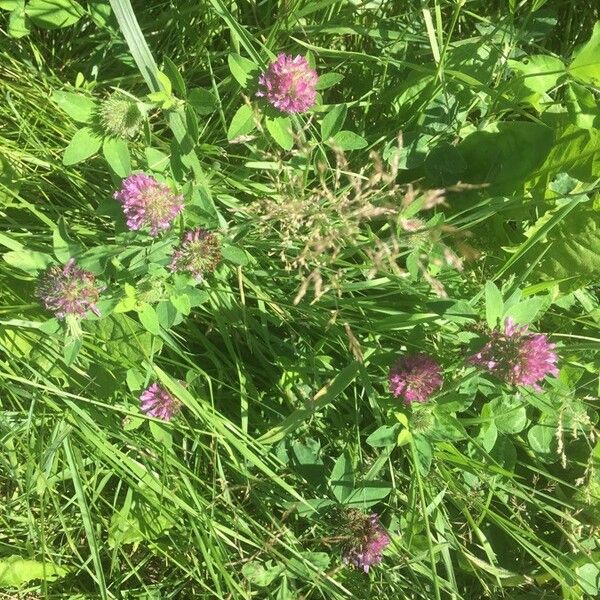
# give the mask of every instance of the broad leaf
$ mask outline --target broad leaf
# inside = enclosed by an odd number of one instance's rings
[[[352,461],[349,453],[345,451],[337,459],[330,476],[330,486],[333,493],[337,500],[341,503],[349,496],[353,489],[354,485],[354,477]]]
[[[4,254],[3,258],[7,263],[28,273],[36,273],[41,270],[44,270],[54,262],[51,256],[47,254],[30,250],[23,249],[23,250],[10,251]]]
[[[331,147],[340,149],[343,151],[348,151],[361,149],[367,146],[368,142],[361,136],[351,131],[343,130],[333,136],[332,140],[328,143]]]
[[[49,562],[44,563],[39,561],[26,559],[16,555],[0,558],[0,587],[5,588],[12,588],[19,587],[33,580],[38,580],[51,581],[63,577],[68,574],[69,569],[55,565]]]
[[[75,164],[85,160],[98,152],[102,144],[102,138],[88,127],[84,127],[76,132],[71,141],[65,150],[63,157],[63,164],[67,166]]]
[[[66,27],[72,25],[77,22],[84,13],[83,8],[74,0],[30,0],[26,8],[27,15],[33,22],[42,27],[50,29]]]
[[[326,114],[321,123],[321,137],[323,141],[327,141],[331,137],[338,133],[341,129],[344,123],[347,113],[347,108],[346,104],[339,104],[333,106]]]
[[[74,120],[81,123],[88,123],[93,116],[96,109],[96,102],[92,99],[80,93],[61,91],[55,91],[52,96],[53,101]]]
[[[187,99],[189,103],[199,115],[207,115],[213,113],[218,106],[217,100],[211,92],[202,88],[194,88],[190,90]]]
[[[253,111],[251,107],[245,104],[244,103],[237,111],[233,117],[229,126],[227,134],[228,141],[232,141],[241,136],[244,136],[253,131],[256,125]]]
[[[569,71],[573,77],[584,83],[597,86],[600,85],[600,20],[595,25],[590,40],[578,51],[569,67]]]
[[[245,89],[254,80],[256,80],[259,68],[253,62],[248,59],[243,57],[236,53],[232,53],[228,55],[228,66],[233,76],[240,85]]]
[[[105,138],[103,145],[103,154],[109,165],[112,169],[119,177],[124,178],[130,174],[131,168],[130,156],[128,146],[126,140],[110,137],[112,138]]]
[[[291,150],[294,144],[294,138],[292,132],[292,122],[290,118],[281,116],[274,117],[266,116],[265,121],[266,127],[273,138],[284,150]]]

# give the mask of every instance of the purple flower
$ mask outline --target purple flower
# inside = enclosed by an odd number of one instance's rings
[[[152,177],[142,173],[131,175],[123,180],[121,190],[114,193],[114,198],[122,203],[128,226],[131,230],[138,230],[144,227],[150,227],[150,234],[155,237],[160,230],[165,230],[169,228],[175,218],[183,210],[183,197],[174,193],[167,185],[160,183]]]
[[[167,421],[170,421],[179,410],[181,406],[180,402],[175,398],[165,389],[157,383],[153,383],[140,395],[140,408],[146,415]]]
[[[549,342],[546,334],[535,334],[528,331],[528,326],[518,327],[512,318],[506,318],[503,332],[496,328],[490,332],[489,340],[479,352],[469,357],[468,362],[482,367],[506,382],[513,385],[531,386],[537,391],[541,390],[538,382],[542,380],[548,374],[556,376],[559,372],[557,366],[558,356],[554,351],[555,345]]]
[[[378,514],[374,513],[368,517],[364,516],[358,522],[358,527],[353,528],[357,538],[350,543],[343,555],[343,559],[346,564],[350,563],[356,567],[363,569],[365,573],[368,573],[370,567],[381,562],[384,549],[389,545],[390,539],[387,533],[380,523]]]
[[[220,243],[218,238],[215,234],[203,229],[196,229],[185,233],[180,245],[173,253],[170,267],[172,271],[181,272],[186,272],[195,277],[198,281],[202,281],[204,274],[214,271],[221,258]]]
[[[316,94],[316,85],[318,77],[316,71],[310,67],[306,59],[299,55],[293,56],[281,53],[274,62],[269,65],[267,69],[259,78],[259,86],[263,86],[257,91],[257,96],[265,97],[272,106],[285,113],[299,113],[307,111],[314,105]]]
[[[95,304],[99,299],[99,294],[105,288],[97,284],[95,276],[91,273],[76,266],[74,259],[70,259],[63,267],[56,265],[49,268],[40,279],[37,291],[37,295],[46,309],[53,312],[57,318],[63,319],[69,316],[83,317],[88,310],[100,317],[100,313]]]
[[[400,357],[390,368],[389,379],[390,391],[396,397],[402,397],[405,404],[409,405],[414,402],[426,402],[430,396],[442,386],[443,380],[441,369],[437,362],[425,353]]]

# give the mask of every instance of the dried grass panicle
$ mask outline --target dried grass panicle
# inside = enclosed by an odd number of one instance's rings
[[[422,263],[423,277],[439,295],[444,296],[443,286],[427,271],[426,254],[433,244],[441,244],[442,235],[457,234],[459,238],[465,236],[446,226],[432,227],[417,217],[404,218],[405,211],[418,199],[422,210],[429,210],[446,202],[443,189],[418,191],[411,185],[397,183],[398,161],[393,157],[390,164],[385,163],[380,154],[371,151],[369,165],[355,173],[351,167],[344,152],[336,149],[334,169],[322,163],[317,164],[315,181],[307,185],[307,171],[284,168],[268,173],[275,193],[252,203],[246,210],[262,235],[276,233],[281,241],[277,253],[286,270],[299,272],[301,283],[294,302],[298,304],[312,286],[315,300],[332,289],[339,292],[336,282],[342,281],[347,272],[339,266],[342,257],[352,259],[354,269],[358,268],[369,279],[381,272],[403,275],[402,258],[408,251],[422,247],[424,255]],[[451,249],[444,246],[440,255],[446,264],[455,268],[461,268],[461,259]],[[300,145],[299,154],[305,154],[308,163],[308,150]]]

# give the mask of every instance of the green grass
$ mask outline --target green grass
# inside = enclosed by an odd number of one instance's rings
[[[597,109],[598,83],[574,69],[553,73],[551,58],[569,64],[592,35],[599,10],[590,2],[431,1],[136,2],[86,2],[75,25],[49,30],[32,21],[29,36],[10,38],[8,3],[0,3],[0,238],[0,265],[0,597],[65,599],[252,598],[300,599],[351,598],[577,600],[596,597],[600,584],[598,398],[600,303],[598,298],[600,117]],[[157,283],[147,269],[147,256],[160,256],[160,248],[129,255],[149,242],[126,232],[113,194],[122,180],[100,152],[71,166],[63,165],[63,152],[80,125],[57,106],[54,93],[68,91],[100,101],[116,87],[144,100],[162,87],[156,67],[168,75],[178,100],[165,109],[151,105],[147,130],[127,145],[133,169],[148,170],[147,148],[165,154],[165,172],[186,196],[186,223],[218,230],[224,241],[224,262],[201,286],[190,314],[151,333],[133,310],[111,313],[126,283],[136,287],[139,299]],[[35,296],[37,271],[10,258],[9,252],[65,253],[86,257],[115,299],[104,318],[84,321],[81,350],[72,359]],[[312,112],[294,117],[293,150],[282,150],[262,119],[237,140],[227,139],[232,118],[245,103],[262,116],[252,88],[256,75],[279,51],[312,55],[319,74],[341,73]],[[543,392],[508,387],[465,366],[479,321],[502,317],[507,309],[556,342],[562,374],[543,383]],[[382,562],[367,575],[342,563],[340,504],[379,514],[392,539]],[[400,353],[423,351],[436,356],[444,368],[445,387],[431,404],[406,408],[387,389],[387,368]],[[168,424],[141,415],[137,396],[152,381],[159,381],[184,404],[180,415]],[[362,137],[365,146],[340,152],[323,135],[322,118],[346,112],[343,128]],[[235,52],[254,64],[247,89],[241,86],[227,59]],[[208,111],[193,109],[192,88],[209,90],[215,101]],[[572,89],[592,103],[572,104]],[[33,561],[9,568],[8,556]],[[388,432],[384,442],[366,438]]]

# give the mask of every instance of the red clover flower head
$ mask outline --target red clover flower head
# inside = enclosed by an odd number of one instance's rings
[[[530,386],[537,391],[542,390],[538,383],[548,374],[557,376],[559,371],[556,365],[559,356],[554,352],[555,345],[549,342],[546,334],[537,334],[529,332],[527,326],[518,327],[510,316],[505,320],[503,332],[496,328],[490,332],[488,341],[479,352],[469,357],[468,362],[479,366],[492,373],[505,382],[513,385]]]
[[[160,419],[164,421],[170,421],[177,413],[180,409],[181,405],[179,401],[170,394],[167,390],[157,383],[153,383],[140,395],[140,408],[146,415]]]
[[[46,309],[54,313],[57,318],[62,319],[69,317],[83,317],[89,309],[96,315],[101,316],[96,304],[99,299],[100,292],[105,288],[97,284],[95,276],[90,272],[76,266],[74,259],[70,259],[63,267],[56,265],[49,268],[42,276],[38,284],[37,295]]]
[[[167,185],[159,182],[153,177],[142,173],[128,176],[122,183],[122,187],[120,191],[115,192],[114,197],[122,203],[128,226],[130,230],[138,230],[144,227],[150,227],[150,234],[155,237],[160,230],[168,229],[177,215],[183,210],[183,197],[174,193]]]
[[[354,513],[351,518],[353,522],[349,525],[355,538],[348,545],[343,554],[343,561],[347,564],[351,564],[356,567],[363,569],[365,573],[368,573],[370,567],[381,562],[383,552],[390,542],[390,538],[386,531],[379,522],[379,516],[375,513],[369,516],[363,515],[357,517]]]
[[[173,253],[170,267],[172,271],[179,272],[186,272],[195,277],[197,281],[202,281],[205,274],[214,271],[221,259],[220,243],[218,237],[213,233],[203,229],[196,229],[185,233],[180,245]]]
[[[318,78],[316,71],[312,69],[305,58],[301,55],[293,56],[282,53],[270,64],[265,72],[259,77],[259,89],[257,96],[265,97],[268,103],[280,111],[286,113],[299,113],[307,111],[315,104],[316,92],[316,85]]]
[[[414,402],[426,402],[433,393],[442,387],[443,379],[441,369],[438,363],[425,353],[410,355],[399,358],[390,368],[389,379],[390,391],[396,397],[402,397],[405,404],[409,405]]]

